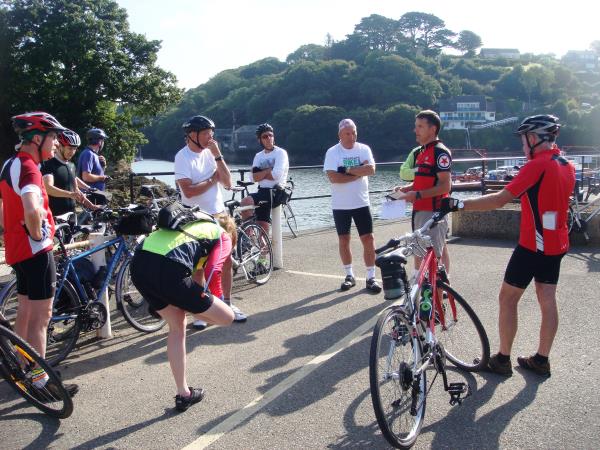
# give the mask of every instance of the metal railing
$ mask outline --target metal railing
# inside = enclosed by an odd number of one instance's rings
[[[583,183],[589,170],[596,171],[600,170],[600,150],[596,154],[588,155],[567,155],[568,159],[579,160],[580,169],[578,171],[577,177]],[[454,158],[452,163],[478,163],[481,167],[482,173],[486,173],[491,163],[501,161],[518,161],[527,159],[522,155],[506,155],[508,156],[465,158]],[[130,172],[129,177],[130,193],[131,203],[135,202],[134,187],[134,179],[137,177],[146,177],[167,176],[174,175],[174,172]],[[324,165],[305,165],[301,166],[291,166],[288,170],[303,170],[322,169]],[[331,194],[325,194],[303,197],[292,197],[292,200],[298,201],[331,197]],[[241,181],[244,181],[246,174],[252,172],[252,168],[241,168],[239,169],[231,169],[231,172],[239,173]],[[394,166],[399,166],[405,162],[403,161],[377,163],[377,167]],[[592,160],[590,164],[596,164],[593,169],[583,167],[588,158]],[[371,194],[390,192],[390,190],[376,190],[368,192]],[[485,187],[482,182],[481,192],[485,192]]]

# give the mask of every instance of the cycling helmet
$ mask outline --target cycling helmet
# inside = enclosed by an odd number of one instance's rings
[[[97,144],[100,140],[104,140],[108,138],[106,134],[103,129],[97,128],[92,128],[87,131],[86,136],[87,142],[90,144]]]
[[[12,117],[13,127],[16,133],[22,138],[24,133],[25,134],[32,132],[49,133],[47,132],[54,131],[59,132],[67,129],[62,126],[54,116],[44,112],[31,112]]]
[[[544,140],[553,140],[558,134],[561,125],[558,118],[552,115],[533,115],[535,116],[530,116],[524,119],[514,134],[521,135],[528,133],[534,133]]]
[[[210,119],[204,116],[198,115],[192,117],[183,123],[182,127],[186,133],[193,131],[200,131],[208,129],[214,130],[216,127],[214,122]]]
[[[79,147],[81,144],[81,140],[79,135],[75,132],[71,130],[67,129],[58,134],[58,140],[61,145],[66,146]]]
[[[268,123],[264,123],[260,125],[259,125],[256,130],[256,134],[257,138],[260,138],[263,133],[268,132],[272,132],[274,131],[273,127],[269,124]]]

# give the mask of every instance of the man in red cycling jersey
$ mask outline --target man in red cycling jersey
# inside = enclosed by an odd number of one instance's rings
[[[57,133],[66,130],[52,115],[42,112],[34,112],[16,116],[12,118],[14,128],[21,140],[18,153],[6,161],[2,168],[0,176],[0,219],[5,231],[5,260],[15,269],[17,282],[18,310],[15,325],[15,332],[32,345],[42,357],[45,357],[46,345],[46,332],[52,313],[52,303],[56,286],[56,272],[53,254],[54,221],[49,208],[49,203],[39,166],[45,160],[52,158],[57,141]],[[33,385],[38,388],[44,387],[48,377],[40,367],[32,372]],[[77,390],[77,385],[64,385],[72,396]]]
[[[548,357],[558,326],[558,311],[556,301],[556,288],[559,277],[561,260],[569,248],[567,224],[567,214],[569,199],[575,184],[575,169],[561,154],[555,143],[560,127],[557,117],[550,115],[536,115],[525,118],[515,133],[521,137],[524,152],[529,161],[524,165],[510,183],[500,192],[464,201],[464,210],[492,210],[500,207],[517,197],[521,198],[521,221],[519,242],[508,264],[499,296],[499,325],[500,345],[499,352],[491,357],[489,367],[491,371],[508,376],[512,375],[512,365],[510,359],[511,348],[517,331],[518,303],[524,291],[533,279],[542,316],[538,349],[535,355],[527,357],[519,356],[517,360],[519,366],[546,377],[550,376],[550,366]]]

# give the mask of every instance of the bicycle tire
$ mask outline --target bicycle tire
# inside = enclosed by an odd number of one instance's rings
[[[136,330],[149,333],[159,330],[165,325],[166,321],[161,318],[157,318],[150,313],[148,304],[144,297],[140,294],[131,280],[129,267],[132,258],[128,258],[122,263],[117,275],[116,280],[115,293],[117,305],[121,311],[126,321]]]
[[[396,306],[385,310],[380,316],[374,328],[371,343],[369,366],[370,390],[373,407],[379,427],[387,441],[396,448],[409,449],[415,442],[423,425],[426,409],[427,383],[425,370],[416,382],[413,378],[414,369],[421,364],[422,346],[418,336],[411,336],[412,325],[406,314]],[[413,401],[413,393],[416,397]]]
[[[239,263],[245,273],[247,279],[259,285],[265,284],[270,278],[273,268],[273,256],[271,243],[268,235],[260,226],[254,223],[249,223],[242,226],[238,231],[237,253],[239,257]]]
[[[12,331],[0,325],[0,372],[2,376],[13,389],[33,406],[52,417],[64,419],[70,416],[74,410],[72,400],[57,374],[41,356],[27,343]],[[40,367],[47,373],[49,379],[44,387],[39,389],[34,386],[30,376],[31,368]]]
[[[68,280],[64,280],[63,287],[58,298],[55,296],[53,304],[53,314],[48,327],[46,355],[46,360],[51,366],[55,366],[65,359],[73,349],[79,337],[82,327],[83,318],[81,313],[82,309],[80,299],[74,287]],[[58,316],[70,316],[65,319],[59,319]]]
[[[465,371],[474,372],[483,370],[487,367],[490,355],[490,348],[488,336],[480,320],[474,311],[464,298],[443,281],[437,280],[437,287],[448,295],[442,295],[441,306],[445,321],[445,327],[442,326],[439,314],[436,310],[435,325],[435,334],[443,346],[446,357],[457,367]]]
[[[0,292],[0,312],[10,324],[13,328],[15,323],[18,307],[18,301],[16,285],[16,278],[14,278],[4,286]]]
[[[567,213],[567,220],[568,234],[571,235],[573,231],[574,227],[575,219],[575,214],[574,210],[572,206],[569,206]]]
[[[298,230],[295,215],[289,203],[282,206],[283,211],[286,222],[294,238],[298,237]]]

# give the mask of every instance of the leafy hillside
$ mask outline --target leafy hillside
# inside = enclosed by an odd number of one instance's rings
[[[344,117],[352,117],[358,125],[359,140],[372,146],[376,159],[380,161],[401,159],[414,145],[414,114],[421,109],[436,109],[440,100],[463,94],[484,95],[497,104],[497,119],[546,112],[557,114],[566,125],[560,140],[565,145],[600,145],[600,73],[576,72],[551,55],[522,55],[520,60],[484,59],[474,54],[483,43],[478,36],[467,30],[456,34],[446,28],[442,20],[433,15],[415,12],[406,14],[397,20],[375,15],[364,18],[344,40],[335,42],[328,38],[326,45],[305,45],[289,55],[285,62],[272,58],[266,58],[236,69],[223,71],[208,82],[186,92],[180,104],[159,117],[145,131],[149,141],[144,150],[145,157],[172,159],[182,144],[181,122],[193,114],[203,114],[212,118],[220,128],[269,122],[275,126],[277,144],[287,149],[294,163],[321,163],[325,150],[337,141],[337,122]],[[474,132],[471,138],[473,146],[494,151],[519,148],[508,127]],[[465,131],[442,131],[441,137],[454,148],[465,147]],[[462,56],[443,54],[443,48],[461,50]],[[246,163],[252,155],[242,155],[238,157]]]

